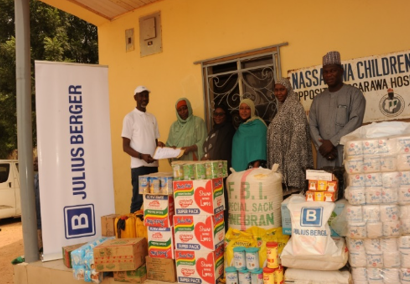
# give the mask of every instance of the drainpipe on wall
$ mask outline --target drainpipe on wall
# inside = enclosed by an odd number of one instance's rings
[[[29,0],[14,0],[15,6],[15,27],[16,49],[16,76],[17,120],[18,144],[19,169],[21,197],[21,205],[22,223],[24,246],[25,262],[33,262],[39,260],[39,254],[37,244],[37,225],[35,205],[33,163],[32,131],[31,84],[30,45],[30,25]]]

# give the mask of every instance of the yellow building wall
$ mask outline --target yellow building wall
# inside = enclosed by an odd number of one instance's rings
[[[115,204],[117,213],[126,213],[129,209],[131,193],[130,157],[122,151],[121,129],[123,116],[134,108],[133,91],[137,85],[143,84],[152,91],[148,111],[157,116],[162,141],[166,141],[171,123],[176,120],[174,104],[177,99],[183,96],[190,99],[195,115],[203,117],[204,111],[204,100],[201,67],[192,63],[196,61],[281,43],[288,41],[288,45],[281,48],[282,75],[286,76],[288,70],[321,64],[322,57],[327,51],[339,50],[343,60],[410,49],[410,39],[407,32],[410,21],[408,14],[410,10],[410,0],[336,0],[332,1],[324,0],[303,1],[249,0],[163,0],[126,14],[113,21],[99,25],[99,42],[100,64],[109,65],[109,79],[110,107]],[[161,13],[163,52],[140,58],[139,41],[139,18],[160,11]],[[125,52],[125,29],[134,28],[135,51]],[[170,167],[167,162],[161,160],[160,171],[169,171]]]

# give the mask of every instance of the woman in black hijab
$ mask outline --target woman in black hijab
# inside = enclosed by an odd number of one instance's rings
[[[228,160],[228,170],[231,165],[231,158],[232,140],[235,133],[235,129],[233,126],[230,114],[226,106],[224,105],[216,105],[213,114],[213,118],[214,124],[212,129],[209,133],[205,141],[203,146],[204,152],[204,156],[201,160]]]
[[[212,129],[209,133],[203,145],[204,152],[204,156],[201,160],[227,160],[228,164],[228,173],[231,165],[232,140],[235,133],[235,129],[233,126],[230,113],[225,105],[216,105],[213,114],[213,118],[214,124]],[[225,233],[228,229],[228,214],[229,210],[228,193],[226,187],[226,177],[224,180],[224,186],[225,208],[224,214],[225,222]]]

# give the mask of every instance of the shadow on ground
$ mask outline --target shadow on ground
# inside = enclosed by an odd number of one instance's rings
[[[12,260],[24,254],[24,248],[22,236],[21,218],[9,218],[0,220],[0,280],[1,284],[13,284],[14,282],[13,275],[14,269],[11,263]]]

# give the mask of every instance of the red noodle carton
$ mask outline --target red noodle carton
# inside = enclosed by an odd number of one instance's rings
[[[337,200],[338,196],[338,192],[336,191],[321,191],[309,190],[305,192],[306,200],[307,201],[326,201],[333,202]]]
[[[160,195],[144,194],[144,204],[143,202],[144,210],[144,225],[148,227],[159,227],[164,228],[172,226],[174,211],[174,199],[172,195]]]
[[[315,191],[323,191],[336,192],[338,189],[338,180],[336,179],[332,181],[316,180],[309,180],[308,185],[308,190]]]
[[[223,178],[214,178],[216,179],[198,180],[194,180],[174,181],[173,188],[174,186],[175,208],[175,215],[213,215],[223,211],[225,209],[223,187]]]
[[[153,258],[165,258],[174,259],[174,238],[173,227],[169,228],[147,227],[148,239],[148,255]]]
[[[222,244],[215,251],[203,250],[199,251],[187,250],[176,250],[175,255],[177,275],[177,279],[179,283],[203,283],[214,284],[219,283],[219,281],[223,276],[224,269],[223,264],[224,249]]]
[[[223,211],[215,215],[200,215],[196,216],[174,215],[175,241],[176,249],[197,250],[203,250],[201,249],[213,250],[217,249],[224,241],[224,232],[225,228],[224,223],[224,218]]]
[[[320,170],[306,170],[306,178],[308,181],[308,191],[306,194],[306,200],[311,201],[334,201],[337,199],[338,185],[338,180],[334,174],[330,173]],[[332,192],[325,194],[322,192]],[[311,191],[320,191],[315,193]]]

